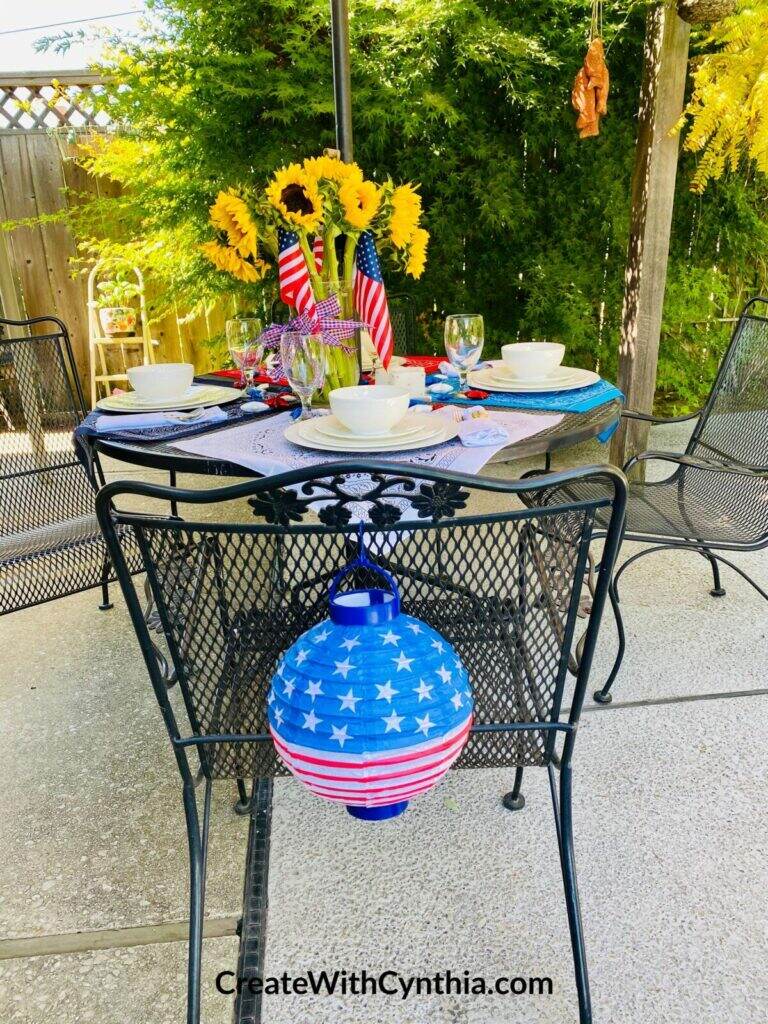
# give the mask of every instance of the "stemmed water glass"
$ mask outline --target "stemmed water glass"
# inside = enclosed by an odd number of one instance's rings
[[[264,345],[259,340],[262,333],[262,321],[257,318],[230,319],[226,323],[226,337],[229,353],[235,367],[239,369],[247,387],[253,386],[255,373],[260,368],[264,354]]]
[[[457,314],[446,317],[444,337],[446,353],[450,362],[459,373],[460,390],[466,386],[467,373],[476,366],[482,353],[484,341],[484,331],[483,316],[474,314]]]
[[[311,403],[313,393],[323,385],[326,371],[326,356],[321,334],[302,335],[296,332],[286,332],[281,335],[280,353],[283,372],[291,388],[301,400],[301,411],[300,420],[311,419]]]

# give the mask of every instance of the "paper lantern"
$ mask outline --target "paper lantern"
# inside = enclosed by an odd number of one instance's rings
[[[346,805],[351,815],[367,820],[382,820],[404,812],[410,799],[436,785],[463,750],[472,721],[472,698],[467,673],[454,649],[440,634],[415,617],[400,613],[397,589],[393,579],[363,556],[336,577],[329,596],[330,617],[306,632],[286,651],[273,678],[268,698],[268,722],[279,756],[295,777],[317,795]],[[362,563],[383,575],[390,589],[372,589],[337,592],[340,577]]]

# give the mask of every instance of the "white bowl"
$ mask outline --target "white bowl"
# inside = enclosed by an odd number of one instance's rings
[[[555,372],[564,359],[565,348],[563,344],[551,342],[521,342],[503,346],[501,350],[502,358],[506,368],[515,379],[523,380],[543,378]]]
[[[408,412],[410,397],[408,390],[403,387],[388,385],[362,385],[341,388],[332,390],[329,395],[329,401],[332,412],[353,434],[372,437],[387,434]]]
[[[167,364],[141,365],[130,368],[127,372],[129,382],[141,400],[157,402],[176,399],[185,394],[191,386],[194,375],[194,365],[187,363],[169,363]]]

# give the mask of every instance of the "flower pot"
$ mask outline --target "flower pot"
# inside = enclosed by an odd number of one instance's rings
[[[137,316],[135,310],[130,307],[104,307],[99,310],[99,319],[105,335],[110,336],[132,333],[135,329]]]

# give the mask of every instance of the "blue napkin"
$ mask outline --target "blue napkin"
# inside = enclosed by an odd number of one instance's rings
[[[626,396],[613,384],[602,379],[590,386],[569,391],[524,393],[489,392],[486,399],[469,399],[457,393],[438,397],[440,402],[465,406],[480,404],[489,407],[570,413],[584,413],[615,400],[624,401]],[[611,424],[597,436],[601,442],[606,442],[616,430],[619,422],[618,416],[616,422]],[[443,379],[439,377],[433,377],[433,383]]]

